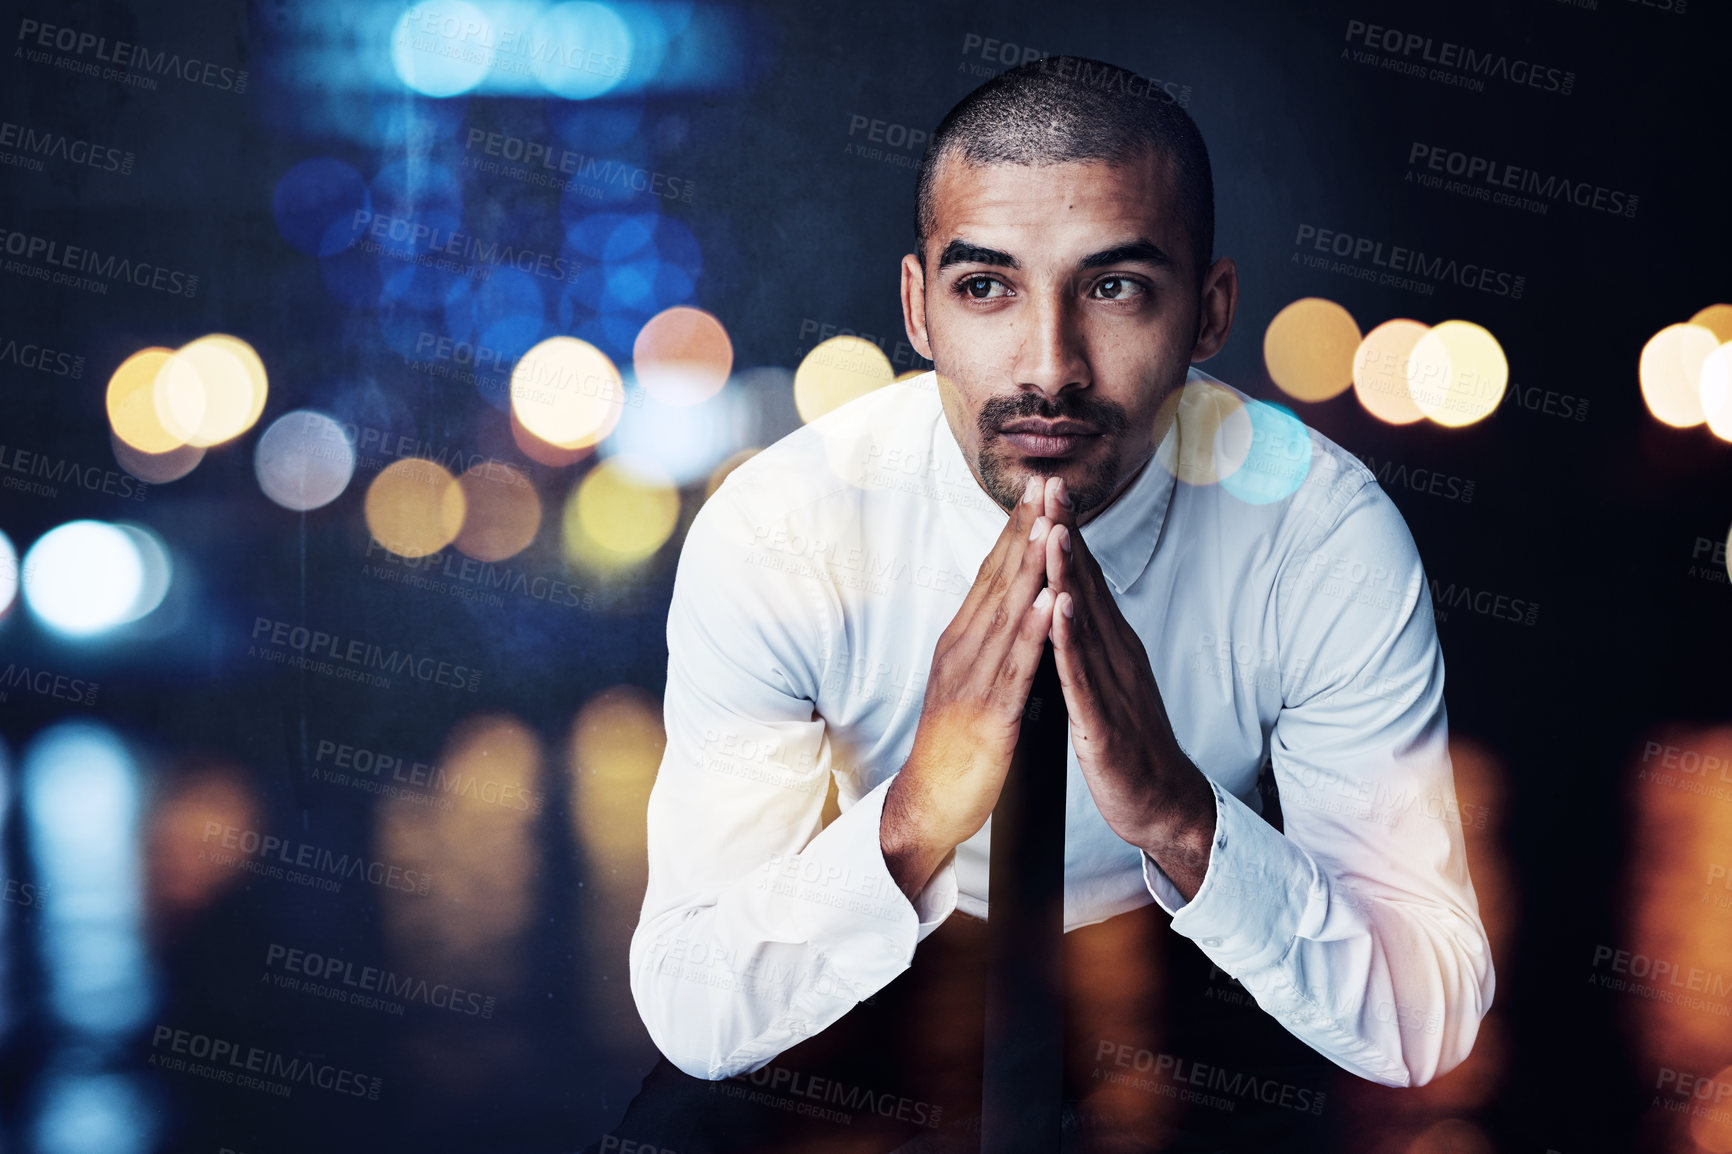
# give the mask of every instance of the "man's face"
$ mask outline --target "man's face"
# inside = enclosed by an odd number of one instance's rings
[[[948,158],[935,174],[932,222],[923,265],[913,254],[903,259],[903,300],[910,340],[935,365],[946,418],[984,490],[1005,509],[1014,508],[1030,475],[1063,475],[1081,520],[1111,499],[1146,463],[1157,443],[1157,414],[1163,400],[1184,382],[1188,363],[1213,355],[1225,338],[1232,302],[1222,318],[1210,298],[1223,265],[1227,266],[1226,296],[1235,296],[1230,261],[1215,262],[1200,295],[1187,232],[1179,215],[1169,163],[1153,154],[1134,164],[1117,168],[1100,162],[974,165]]]

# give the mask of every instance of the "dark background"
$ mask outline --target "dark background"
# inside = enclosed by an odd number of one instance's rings
[[[482,92],[440,101],[408,94],[358,33],[363,10],[331,2],[324,4],[7,4],[7,39],[28,19],[169,48],[250,71],[244,95],[168,78],[148,92],[6,54],[0,118],[135,153],[130,176],[59,162],[0,170],[0,226],[198,273],[192,298],[117,283],[103,296],[3,273],[0,340],[51,346],[85,358],[77,379],[0,360],[0,445],[116,471],[102,398],[110,372],[131,352],[222,330],[251,342],[271,373],[265,417],[186,476],[133,501],[63,483],[55,494],[0,489],[0,526],[20,554],[53,526],[83,517],[140,522],[168,542],[176,577],[164,606],[138,624],[87,642],[58,638],[16,604],[0,623],[0,661],[100,682],[94,707],[13,688],[0,705],[5,878],[46,886],[44,900],[0,905],[0,1143],[21,1150],[578,1150],[615,1121],[654,1057],[624,982],[624,945],[641,891],[641,794],[665,670],[664,615],[681,534],[626,575],[573,574],[558,550],[558,509],[590,460],[562,469],[525,462],[497,409],[469,385],[416,370],[391,310],[333,292],[320,261],[286,243],[271,206],[283,174],[311,157],[339,158],[368,180],[390,163],[428,157],[460,175],[462,223],[491,238],[561,252],[559,193],[459,168],[474,126],[555,143],[564,100]],[[910,245],[915,148],[856,156],[859,117],[928,131],[958,98],[1007,61],[982,59],[985,40],[1107,59],[1175,86],[1212,150],[1219,253],[1237,258],[1243,294],[1232,340],[1207,370],[1257,397],[1282,399],[1262,367],[1262,332],[1279,308],[1305,295],[1338,300],[1366,330],[1392,317],[1475,320],[1501,341],[1515,386],[1494,414],[1467,429],[1380,425],[1348,395],[1294,408],[1304,421],[1379,468],[1435,580],[1539,604],[1532,626],[1458,608],[1440,621],[1452,733],[1485,767],[1489,833],[1474,842],[1475,883],[1512,919],[1497,959],[1496,1036],[1476,1053],[1472,1087],[1339,1100],[1375,1123],[1379,1149],[1696,1150],[1655,1089],[1665,1068],[1709,1076],[1732,1060],[1732,1024],[1720,1023],[1718,1058],[1685,1011],[1594,985],[1597,947],[1640,950],[1645,794],[1637,777],[1648,741],[1708,750],[1726,716],[1729,605],[1722,544],[1732,517],[1730,449],[1703,430],[1662,427],[1642,406],[1636,358],[1654,332],[1732,294],[1728,278],[1728,11],[1719,5],[1513,3],[1136,5],[782,4],[699,8],[664,82],[590,102],[642,114],[635,132],[585,149],[690,182],[691,202],[640,195],[607,207],[680,220],[702,249],[692,288],[651,304],[699,304],[726,324],[739,369],[796,366],[820,336],[847,329],[878,339],[897,371],[921,367],[902,342],[896,261]],[[363,468],[341,498],[303,516],[269,503],[254,480],[252,444],[277,415],[307,405],[370,428],[518,463],[542,494],[543,532],[511,565],[577,582],[595,595],[587,609],[509,597],[493,608],[369,578]],[[256,828],[342,852],[386,856],[384,799],[311,776],[321,737],[434,762],[465,717],[504,712],[541,741],[541,814],[481,813],[474,843],[454,816],[428,838],[434,893],[410,898],[352,882],[335,894],[229,871],[171,910],[154,878],[200,845],[197,822],[176,834],[160,817],[197,782],[237,783]],[[33,742],[70,723],[125,750],[137,811],[125,849],[141,903],[129,922],[136,955],[108,940],[84,964],[110,968],[135,1009],[80,1028],[56,1009],[60,914],[27,784]],[[375,690],[247,659],[257,617],[307,624],[468,663],[486,671],[476,694],[410,683]],[[273,942],[441,979],[448,964],[498,1004],[487,1019],[413,1001],[397,1016],[260,984]],[[377,1102],[302,1086],[287,1099],[147,1066],[161,1024],[328,1062],[383,1079]],[[1295,260],[1302,224],[1422,249],[1524,276],[1520,299],[1440,283],[1429,296],[1306,267]],[[1637,195],[1633,217],[1557,202],[1539,215],[1404,181],[1416,141]],[[1474,92],[1346,58],[1354,19],[1571,71],[1569,95],[1493,79]],[[578,712],[608,690],[638,709],[606,768],[567,754]],[[623,363],[641,312],[550,305],[538,335],[586,334]],[[735,379],[755,422],[734,448],[766,443],[795,425],[785,372]],[[1401,480],[1422,468],[1473,484],[1469,501]],[[1732,848],[1726,803],[1704,799],[1690,810]],[[702,480],[682,487],[682,529],[705,496]],[[1687,910],[1702,882],[1694,865],[1679,872]],[[470,952],[444,947],[442,925],[462,927]],[[582,784],[618,771],[617,790]]]

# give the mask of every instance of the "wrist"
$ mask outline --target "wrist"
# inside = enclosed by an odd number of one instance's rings
[[[880,849],[891,877],[911,902],[917,898],[945,858],[958,844],[934,833],[934,823],[925,816],[902,774],[898,774],[886,792],[880,824]]]

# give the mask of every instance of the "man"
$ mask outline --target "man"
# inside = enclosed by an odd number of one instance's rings
[[[1236,266],[1213,255],[1212,187],[1206,150],[1190,118],[1150,84],[1099,62],[1052,57],[1008,71],[967,96],[938,127],[919,174],[916,251],[902,260],[902,301],[909,338],[936,371],[872,393],[814,421],[734,470],[697,515],[680,560],[668,623],[667,748],[649,806],[650,883],[631,949],[631,989],[652,1039],[684,1076],[711,1081],[774,1068],[771,1090],[800,1083],[777,1059],[864,1015],[954,912],[986,918],[989,818],[1007,774],[1043,643],[1053,645],[1070,724],[1064,880],[1066,932],[1158,916],[1304,1046],[1351,1073],[1392,1086],[1421,1085],[1464,1060],[1494,991],[1491,961],[1453,812],[1440,655],[1423,571],[1407,527],[1365,468],[1318,433],[1191,368],[1223,347],[1237,306]],[[1137,947],[1091,977],[1107,988],[1149,952]],[[835,780],[841,814],[823,825],[825,786]],[[1280,829],[1259,786],[1270,774],[1280,799]],[[1145,1052],[1108,1035],[1097,1055]]]

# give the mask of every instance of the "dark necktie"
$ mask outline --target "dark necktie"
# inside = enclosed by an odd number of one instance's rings
[[[1063,1078],[1062,954],[1066,776],[1069,721],[1050,639],[1043,647],[1009,772],[991,819],[988,907],[988,960],[982,1114],[982,1151],[988,1154],[1058,1151]]]

